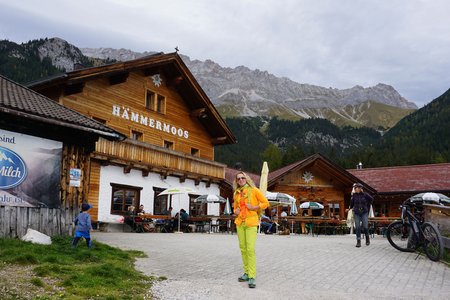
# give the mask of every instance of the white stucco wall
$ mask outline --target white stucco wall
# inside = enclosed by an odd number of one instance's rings
[[[153,204],[154,194],[153,187],[163,188],[176,187],[189,187],[199,191],[200,194],[214,194],[219,195],[220,191],[218,184],[211,184],[209,188],[206,188],[206,182],[201,182],[196,186],[194,181],[189,179],[181,184],[178,177],[169,176],[163,180],[160,175],[156,173],[149,173],[147,177],[143,177],[141,171],[136,170],[132,170],[127,174],[123,174],[123,167],[111,166],[102,166],[100,172],[99,203],[98,220],[102,222],[108,222],[113,219],[110,213],[111,205],[111,196],[112,190],[111,183],[128,185],[142,188],[140,195],[140,204],[144,205],[145,211],[151,214],[153,213]],[[173,215],[183,207],[189,214],[189,199],[188,195],[172,195]],[[208,206],[208,215],[219,215],[219,204],[211,203]]]

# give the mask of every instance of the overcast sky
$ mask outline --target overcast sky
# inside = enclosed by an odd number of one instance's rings
[[[359,85],[367,87],[382,83],[391,85],[405,98],[416,103],[420,107],[441,95],[450,87],[450,1],[445,0],[220,0],[55,0],[0,0],[0,38],[20,43],[46,37],[59,37],[78,47],[100,47],[123,48],[139,52],[152,51],[174,52],[174,47],[178,46],[181,54],[200,60],[210,59],[224,67],[236,67],[242,65],[292,79],[297,82],[342,89]]]

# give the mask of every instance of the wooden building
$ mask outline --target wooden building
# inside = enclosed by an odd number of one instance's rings
[[[396,217],[400,215],[399,207],[401,203],[410,197],[419,193],[430,192],[441,193],[450,196],[450,163],[437,164],[355,169],[345,170],[320,154],[315,154],[305,159],[269,173],[268,187],[269,191],[286,193],[296,198],[298,205],[306,201],[315,201],[325,205],[325,215],[338,214],[341,219],[346,217],[345,210],[349,205],[351,196],[352,184],[358,182],[363,184],[367,192],[374,196],[374,214],[376,218],[383,214],[387,217]],[[238,170],[227,168],[227,183],[223,189],[223,194],[232,198],[232,185],[233,179]],[[260,174],[249,174],[256,184],[259,185]]]
[[[298,205],[307,201],[315,201],[325,206],[324,211],[327,216],[338,215],[341,219],[346,217],[345,210],[349,205],[353,183],[360,182],[364,184],[367,191],[372,194],[376,192],[371,186],[363,182],[353,175],[320,154],[315,154],[303,160],[294,163],[269,173],[268,180],[268,190],[274,192],[279,192],[286,193],[296,198]],[[231,188],[234,176],[239,171],[230,169],[227,171],[228,195],[230,198],[232,194]],[[259,184],[259,175],[253,175],[252,178],[257,186]]]
[[[395,217],[400,216],[399,206],[404,201],[410,197],[419,193],[430,192],[441,193],[450,196],[450,163],[443,163],[441,164],[434,164],[418,165],[370,168],[355,169],[347,170],[354,176],[373,187],[376,191],[374,206],[375,214],[384,214],[390,217]]]
[[[114,129],[129,138],[121,142],[99,139],[92,155],[88,199],[93,205],[92,215],[97,221],[108,222],[116,215],[123,215],[130,205],[138,206],[143,203],[146,212],[153,214],[162,214],[172,205],[174,213],[183,207],[192,215],[203,214],[219,215],[219,205],[206,205],[196,204],[192,201],[197,195],[157,196],[160,192],[167,188],[180,186],[193,188],[201,194],[219,194],[220,190],[219,186],[225,177],[225,165],[214,161],[214,146],[235,143],[234,136],[209,99],[177,53],[152,55],[140,59],[69,72],[61,76],[34,83],[30,87],[69,108],[73,109]]]
[[[70,233],[70,226],[81,202],[87,199],[90,173],[90,154],[95,148],[96,141],[100,138],[109,142],[126,138],[122,134],[96,121],[86,117],[0,75],[0,237],[22,237],[29,227],[49,235]]]

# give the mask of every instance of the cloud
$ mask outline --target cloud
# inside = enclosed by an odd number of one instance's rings
[[[18,42],[45,37],[60,37],[79,47],[102,47],[125,48],[140,52],[147,51],[173,52],[176,45],[180,48],[181,53],[200,60],[210,59],[225,67],[244,65],[252,69],[266,70],[274,75],[287,77],[298,82],[337,88],[348,88],[355,85],[370,86],[381,82],[392,85],[406,98],[415,102],[420,106],[436,98],[449,88],[450,46],[450,19],[446,16],[450,8],[450,2],[445,0],[396,0],[388,1],[366,0],[287,0],[283,1],[273,0],[210,1],[206,0],[141,1],[137,0],[58,1],[42,0],[38,4],[30,0],[14,1],[0,0],[0,33],[2,37]]]

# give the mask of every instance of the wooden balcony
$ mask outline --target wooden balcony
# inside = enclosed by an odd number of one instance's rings
[[[161,174],[161,176],[167,176],[171,175],[180,177],[180,181],[184,178],[190,178],[198,181],[217,182],[222,181],[225,177],[225,169],[226,165],[213,161],[178,152],[164,148],[133,140],[128,139],[120,142],[108,140],[101,138],[97,141],[95,151],[92,155],[93,158],[103,161],[104,164],[111,164],[123,166],[125,174],[131,169],[137,169],[142,170],[143,176],[147,176],[149,172],[156,172]]]

